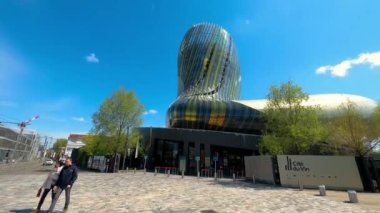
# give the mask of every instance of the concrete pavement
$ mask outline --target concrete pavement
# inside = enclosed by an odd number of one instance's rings
[[[234,182],[230,179],[226,179],[216,182],[211,178],[184,177],[171,175],[169,178],[162,174],[155,176],[151,173],[136,172],[110,174],[87,172],[81,171],[76,183],[73,187],[69,212],[202,212],[380,212],[357,204],[352,204],[312,195],[304,191],[269,186],[241,181]],[[46,168],[39,165],[29,165],[28,168],[10,171],[6,172],[4,169],[0,169],[0,212],[29,212],[36,207],[38,200],[35,196],[39,187],[47,175]],[[63,193],[55,209],[62,210],[64,202]],[[51,200],[49,194],[42,209],[47,209]]]

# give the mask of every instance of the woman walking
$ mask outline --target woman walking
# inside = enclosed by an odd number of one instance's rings
[[[49,172],[48,176],[39,190],[37,194],[37,198],[38,197],[41,195],[38,205],[37,209],[33,211],[33,213],[37,213],[39,212],[41,207],[43,204],[46,197],[49,192],[53,187],[58,179],[60,173],[63,167],[63,163],[61,162],[56,162],[55,166],[53,171]],[[52,199],[54,198],[54,194],[52,190]],[[42,191],[42,196],[41,194]]]

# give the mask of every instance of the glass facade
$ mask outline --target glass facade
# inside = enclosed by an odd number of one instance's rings
[[[173,167],[177,167],[178,169],[179,164],[179,160],[182,155],[183,157],[183,142],[164,140],[158,139],[160,140],[156,140],[155,146],[155,155],[154,153],[155,164],[161,166]]]
[[[227,31],[221,27],[213,24],[205,23],[201,23],[193,26],[186,34],[181,44],[178,59],[178,94],[177,98],[168,110],[167,117],[167,126],[177,128],[203,129],[221,131],[242,132],[259,134],[261,129],[260,115],[259,111],[239,103],[232,101],[239,99],[240,91],[240,69],[236,49],[231,37]]]
[[[234,100],[239,99],[240,89],[240,71],[236,49],[228,32],[219,26],[206,23],[202,24],[194,25],[186,34],[181,44],[178,59],[178,94],[179,98],[199,96],[211,99],[224,100]]]
[[[196,174],[197,165],[196,164],[196,152],[195,143],[191,142],[189,143],[188,144],[188,149],[187,166],[187,172],[189,172],[191,174]]]
[[[247,156],[252,155],[251,151],[233,148],[218,146],[213,145],[215,146],[211,146],[211,153],[213,156],[217,155],[218,157],[218,161],[216,161],[216,168],[225,176],[232,176],[233,173],[243,176],[244,170],[244,156]],[[213,161],[212,160],[210,169],[215,167],[215,161]]]

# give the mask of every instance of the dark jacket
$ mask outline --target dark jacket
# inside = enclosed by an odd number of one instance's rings
[[[61,188],[64,189],[69,185],[71,185],[72,186],[76,180],[78,175],[77,173],[77,169],[75,166],[71,165],[72,166],[64,166],[59,175],[56,185]]]

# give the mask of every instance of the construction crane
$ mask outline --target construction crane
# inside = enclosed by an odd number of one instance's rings
[[[16,150],[21,151],[23,150],[18,150],[18,145],[22,143],[23,143],[21,139],[22,139],[22,134],[24,130],[24,128],[28,125],[33,121],[39,118],[39,116],[38,115],[26,120],[19,123],[15,122],[4,121],[0,121],[0,124],[5,123],[11,124],[15,124],[19,126],[20,130],[19,135],[18,133],[17,138],[14,142],[15,145],[13,149]],[[32,141],[28,146],[31,146],[30,153],[33,151],[33,147],[35,146],[35,141],[33,144],[33,142],[35,139],[33,134],[33,139],[31,139]],[[27,150],[27,145],[26,140],[24,143],[25,147],[23,151],[23,160],[26,155],[27,155],[26,150]],[[8,150],[7,154],[6,152],[7,159],[8,161],[10,150]]]
[[[34,120],[39,118],[39,115],[37,115],[29,119],[18,123],[18,122],[1,121],[0,120],[0,124],[2,123],[17,124],[20,128],[24,128],[28,125]]]
[[[21,136],[25,127],[30,124],[33,120],[35,120],[39,118],[39,115],[37,115],[27,120],[17,123],[17,122],[1,121],[0,120],[0,124],[2,123],[15,124],[19,126],[20,127],[20,131],[19,136]]]
[[[37,115],[29,119],[18,124],[18,125],[20,128],[20,135],[22,135],[22,133],[25,127],[30,124],[33,120],[35,120],[39,118],[39,115]]]
[[[33,120],[35,120],[39,118],[39,115],[37,115],[27,120],[20,123],[19,126],[23,128],[27,126],[25,125],[29,125]]]

